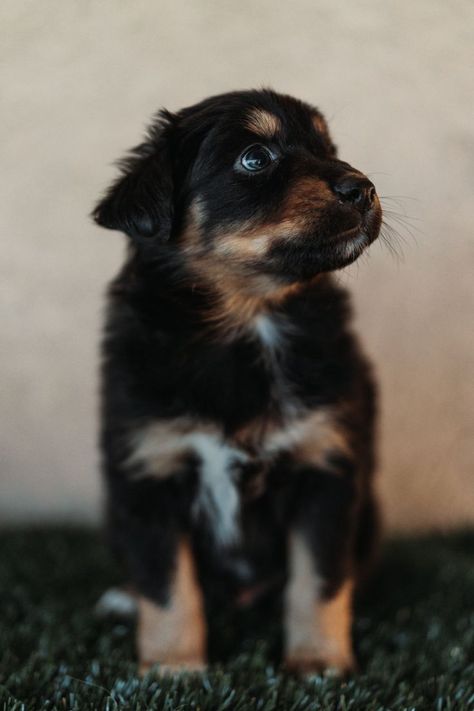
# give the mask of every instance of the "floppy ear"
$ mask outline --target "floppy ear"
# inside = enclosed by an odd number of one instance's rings
[[[173,185],[170,149],[166,131],[157,127],[149,136],[148,140],[133,150],[130,155],[119,163],[122,175],[109,189],[91,214],[97,224],[108,229],[122,231],[133,239],[147,241],[152,239],[163,242],[167,241],[170,236],[173,213]]]

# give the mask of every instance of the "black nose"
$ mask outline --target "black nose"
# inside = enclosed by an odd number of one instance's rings
[[[335,185],[333,189],[341,202],[350,203],[360,211],[365,213],[372,205],[376,196],[376,191],[374,186],[366,177],[353,176],[345,178]]]

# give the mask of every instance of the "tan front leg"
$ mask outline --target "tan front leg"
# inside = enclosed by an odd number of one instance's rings
[[[183,542],[178,549],[175,572],[169,600],[166,606],[161,606],[142,596],[139,599],[139,610],[137,640],[140,674],[146,673],[155,662],[160,664],[159,673],[167,673],[202,670],[205,664],[206,628],[202,596],[196,577],[192,554],[188,544]]]
[[[353,584],[352,580],[347,579],[332,599],[326,601],[321,599],[322,580],[318,577],[310,551],[302,538],[295,534],[290,541],[290,557],[291,575],[287,591],[285,616],[286,630],[286,664],[291,670],[308,674],[325,671],[329,673],[342,674],[354,668],[351,637]]]

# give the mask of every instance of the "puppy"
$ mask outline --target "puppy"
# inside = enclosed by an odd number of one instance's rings
[[[200,669],[206,664],[206,626],[202,604],[207,590],[220,594],[222,603],[247,602],[285,580],[285,662],[289,669],[311,674],[328,668],[342,672],[352,669],[351,611],[354,588],[374,546],[377,519],[373,493],[375,392],[371,370],[351,330],[348,295],[334,283],[331,273],[352,263],[378,237],[382,211],[373,185],[361,172],[339,159],[325,121],[319,110],[293,98],[266,90],[234,92],[210,98],[177,113],[159,112],[143,142],[121,162],[121,175],[93,211],[98,225],[127,234],[128,254],[123,268],[110,286],[103,349],[102,388],[102,443],[109,529],[113,546],[125,561],[139,600],[138,649],[142,671],[158,661],[163,670]]]

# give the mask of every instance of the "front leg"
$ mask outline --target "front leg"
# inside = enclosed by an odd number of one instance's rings
[[[139,599],[139,611],[137,641],[140,673],[145,673],[156,663],[160,664],[160,673],[170,673],[182,671],[201,671],[205,665],[205,646],[206,634],[202,595],[196,577],[192,553],[188,544],[183,540],[178,547],[173,577],[167,601],[161,604],[142,596]]]
[[[176,481],[171,480],[157,481],[150,478],[136,481],[115,481],[109,492],[109,528],[113,544],[127,565],[132,583],[138,593],[137,647],[140,673],[146,673],[155,663],[160,663],[159,672],[164,673],[182,670],[199,670],[206,665],[206,628],[202,595],[196,574],[192,550],[185,533],[186,528],[183,513],[188,506]]]
[[[324,582],[315,569],[314,560],[306,540],[299,534],[292,534],[290,548],[291,576],[286,598],[286,648],[285,661],[288,668],[293,671],[307,674],[325,672],[343,674],[354,669],[354,663],[351,638],[353,581],[349,576],[331,597],[324,595]]]
[[[353,586],[352,535],[355,513],[354,481],[349,473],[333,469],[325,471],[308,465],[299,473],[297,485],[298,490],[289,542],[289,555],[290,577],[286,598],[286,664],[291,670],[304,673],[317,673],[323,671],[340,674],[353,670],[354,664],[351,636]]]

